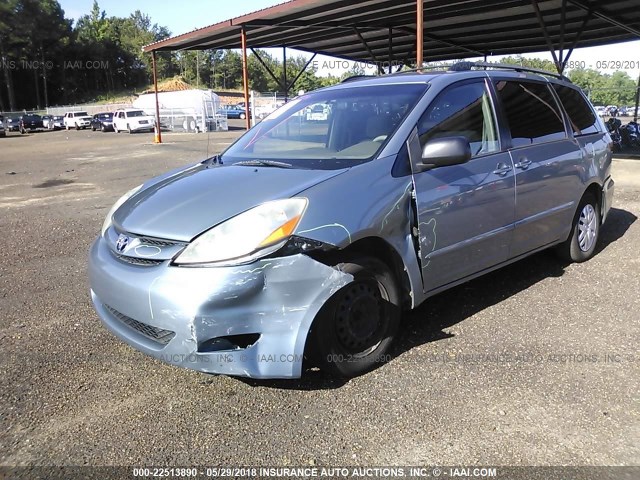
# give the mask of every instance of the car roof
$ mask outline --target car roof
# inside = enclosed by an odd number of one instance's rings
[[[331,89],[383,85],[418,84],[422,83],[426,84],[443,85],[467,79],[482,78],[501,78],[540,81],[559,84],[578,89],[570,80],[552,72],[536,71],[521,71],[517,65],[511,69],[492,68],[485,70],[465,70],[461,71],[451,70],[443,71],[426,69],[422,72],[410,71],[378,76],[357,76],[348,78],[341,83],[327,88]]]

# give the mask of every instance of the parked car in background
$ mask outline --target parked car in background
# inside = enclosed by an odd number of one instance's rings
[[[614,105],[610,105],[606,107],[605,112],[606,115],[614,117],[618,115],[618,107]]]
[[[389,349],[400,328],[402,315],[443,291],[553,246],[564,261],[584,262],[596,254],[599,235],[613,201],[611,137],[580,89],[563,77],[482,63],[462,62],[455,71],[391,75],[355,80],[302,95],[259,123],[219,155],[150,180],[126,193],[110,210],[88,256],[92,303],[105,326],[134,348],[169,363],[206,372],[264,378],[298,378],[303,372],[303,359],[342,378],[362,374],[389,358]],[[325,129],[312,122],[302,122],[299,113],[319,104],[331,111]],[[581,297],[580,287],[567,292],[567,300]],[[600,268],[597,264],[584,271],[585,281]]]
[[[226,112],[227,118],[232,119],[246,119],[246,112],[243,106],[234,105],[232,106],[222,106],[222,112]]]
[[[43,127],[46,129],[47,129],[51,128],[49,126],[53,118],[53,116],[51,115],[43,115],[42,118],[43,123]]]
[[[92,118],[87,112],[83,111],[78,111],[76,112],[69,112],[65,113],[63,121],[64,127],[68,130],[74,127],[76,130],[85,129],[91,126],[91,122]]]
[[[111,131],[113,130],[113,118],[114,114],[111,112],[105,112],[103,113],[99,113],[94,115],[91,122],[91,127],[92,131],[101,130],[102,132]]]
[[[123,131],[127,131],[130,133],[145,131],[154,131],[155,121],[154,117],[139,109],[122,109],[116,111],[113,116],[113,128],[116,133]]]
[[[63,129],[64,127],[64,117],[62,116],[56,115],[58,116],[52,116],[52,117],[48,124],[48,129],[51,130],[56,130]]]
[[[0,136],[5,137],[6,137],[6,130],[4,124],[4,117],[0,115]]]
[[[606,107],[602,106],[595,106],[594,108],[597,115],[601,117],[605,115],[606,113]]]
[[[12,117],[7,117],[5,121],[5,126],[6,130],[10,132],[14,131],[16,132],[20,131],[20,116],[10,116]]]
[[[329,108],[323,105],[318,104],[311,107],[307,109],[306,120],[309,121],[327,121],[329,113]]]
[[[23,135],[28,132],[40,131],[44,130],[43,121],[41,116],[36,114],[26,114],[20,117],[20,131]]]

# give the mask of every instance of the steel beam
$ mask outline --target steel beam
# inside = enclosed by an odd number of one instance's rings
[[[555,51],[555,47],[547,30],[545,22],[541,12],[539,8],[537,0],[531,0],[532,5],[534,9],[539,24],[542,30],[545,40],[554,60],[554,64],[559,73],[562,73],[562,66]]]
[[[251,124],[249,102],[248,67],[247,54],[247,47],[246,28],[243,26],[241,29],[241,39],[242,61],[242,68],[244,99],[245,103],[246,121],[246,127],[248,131],[251,127]]]
[[[280,79],[276,77],[276,76],[254,48],[250,48],[251,52],[255,55],[259,62],[265,69],[267,72],[272,78],[279,86],[282,90],[286,90],[282,83]]]
[[[634,27],[612,16],[604,10],[598,7],[591,4],[585,4],[585,2],[576,0],[568,0],[571,4],[581,9],[591,13],[596,17],[606,21],[628,32],[640,37],[640,29]]]
[[[160,117],[159,102],[158,93],[157,70],[156,53],[155,49],[152,53],[152,66],[154,87],[155,103],[155,114],[156,124],[154,142],[157,143],[162,143]]]
[[[424,54],[423,50],[424,46],[424,4],[423,0],[416,0],[416,67],[418,68],[422,67]]]

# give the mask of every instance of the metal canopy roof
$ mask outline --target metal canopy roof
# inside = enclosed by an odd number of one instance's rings
[[[571,0],[424,0],[424,61],[456,59],[488,55],[514,54],[550,50],[550,43],[559,50],[629,41],[640,38],[640,9],[637,0],[611,0],[607,1]],[[245,26],[248,46],[253,48],[286,47],[364,62],[387,62],[391,48],[393,62],[410,62],[416,59],[416,0],[293,0],[275,6],[151,44],[143,48],[145,52],[190,49],[241,49],[241,28]]]

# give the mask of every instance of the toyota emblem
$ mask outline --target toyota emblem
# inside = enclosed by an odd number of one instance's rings
[[[130,238],[124,234],[120,234],[117,240],[116,244],[116,248],[117,252],[121,253],[125,250],[129,243],[130,242]]]

